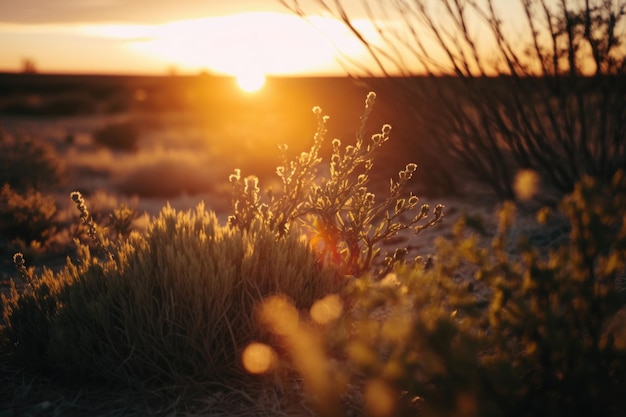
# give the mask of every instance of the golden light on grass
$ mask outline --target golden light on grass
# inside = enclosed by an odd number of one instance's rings
[[[260,90],[264,86],[266,79],[265,74],[261,72],[257,71],[246,71],[237,75],[236,80],[237,84],[243,91],[251,93]]]
[[[311,308],[310,311],[311,318],[318,324],[326,324],[336,320],[341,315],[343,308],[343,303],[337,294],[331,294],[315,302]]]
[[[242,362],[246,371],[252,374],[260,374],[265,373],[273,369],[277,360],[277,356],[274,350],[269,346],[263,343],[253,342],[246,347],[242,355]]]
[[[520,170],[516,175],[514,181],[514,191],[517,197],[521,200],[528,200],[534,197],[538,191],[539,185],[539,176],[536,171],[531,170],[528,169],[524,170]]]

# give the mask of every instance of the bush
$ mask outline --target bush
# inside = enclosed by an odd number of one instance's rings
[[[29,188],[40,190],[51,187],[55,187],[64,181],[64,166],[52,147],[45,143],[31,138],[23,137],[13,137],[0,128],[0,184],[8,184],[17,191],[22,192]]]
[[[151,223],[145,235],[132,234],[126,242],[109,250],[110,258],[99,260],[91,255],[87,247],[81,247],[78,260],[56,273],[48,270],[31,278],[32,290],[3,301],[6,327],[2,332],[5,345],[21,363],[75,378],[95,377],[126,384],[186,383],[188,387],[224,380],[240,374],[239,353],[250,341],[264,337],[252,318],[256,303],[268,296],[280,293],[290,298],[300,308],[307,308],[318,298],[341,289],[343,282],[334,269],[321,266],[306,242],[295,231],[279,238],[260,222],[253,222],[247,232],[220,226],[215,215],[200,204],[194,212],[180,213],[167,206]]]
[[[620,171],[608,187],[586,177],[560,205],[560,212],[568,218],[571,228],[566,243],[550,250],[532,245],[524,238],[518,241],[516,255],[507,253],[507,239],[514,215],[513,204],[507,204],[499,215],[500,228],[490,248],[479,247],[475,236],[465,235],[462,223],[457,226],[453,241],[440,241],[433,268],[398,268],[381,281],[364,279],[352,282],[345,294],[355,304],[342,319],[321,327],[322,341],[317,344],[325,349],[327,359],[316,367],[324,370],[321,375],[298,363],[298,358],[311,355],[307,349],[295,343],[289,344],[291,358],[306,379],[323,382],[307,384],[314,397],[326,401],[317,408],[331,416],[337,411],[338,395],[347,392],[348,386],[361,388],[366,413],[376,416],[422,415],[435,416],[623,416],[626,381],[626,331],[623,316],[624,295],[617,282],[625,267],[626,251],[626,179]],[[458,280],[459,268],[473,266],[473,276],[468,280]],[[556,214],[541,210],[538,215],[541,222]],[[315,337],[313,329],[301,326],[299,331]],[[289,343],[293,333],[281,336]]]
[[[624,100],[626,67],[625,30],[626,0],[582,1],[519,0],[506,2],[441,0],[421,1],[399,0],[390,5],[377,1],[362,1],[374,30],[363,30],[348,1],[337,0],[330,6],[324,1],[284,0],[283,4],[304,18],[323,10],[344,23],[371,55],[373,66],[347,58],[346,66],[356,76],[369,76],[388,85],[401,113],[407,117],[407,147],[414,151],[433,181],[444,179],[442,187],[458,181],[467,181],[467,173],[486,184],[503,200],[516,198],[512,185],[515,174],[522,169],[531,169],[539,173],[549,193],[546,198],[569,194],[577,182],[587,175],[609,184],[616,171],[626,169],[626,149],[624,142],[626,104]],[[386,25],[384,21],[396,21],[398,25]],[[515,8],[517,13],[506,12]]]
[[[54,219],[57,209],[54,199],[50,196],[44,195],[40,192],[29,189],[22,194],[13,189],[9,184],[4,184],[0,190],[0,233],[4,239],[11,241],[20,239],[27,243],[34,241],[43,243],[53,235],[56,228]]]
[[[94,132],[93,136],[96,143],[115,151],[136,151],[138,147],[139,131],[133,122],[122,122],[109,124]]]
[[[304,152],[289,161],[286,145],[282,147],[282,165],[276,168],[276,172],[281,181],[282,189],[277,192],[269,190],[264,201],[256,176],[242,177],[240,169],[229,177],[233,187],[233,214],[229,219],[230,224],[243,230],[247,229],[252,221],[260,219],[281,235],[293,224],[303,224],[310,234],[312,246],[321,253],[325,261],[341,266],[345,274],[358,277],[376,267],[381,275],[408,254],[408,248],[399,248],[393,253],[387,253],[382,260],[378,258],[384,245],[404,230],[411,230],[416,234],[439,223],[443,218],[443,206],[438,204],[432,212],[427,204],[419,205],[419,198],[411,193],[406,195],[405,190],[417,168],[412,162],[398,173],[398,178],[389,180],[388,195],[377,201],[376,195],[368,189],[375,154],[390,138],[391,126],[384,124],[380,132],[365,139],[365,127],[376,100],[376,93],[370,92],[367,96],[355,143],[343,147],[339,139],[333,139],[327,176],[320,172],[323,166],[321,155],[326,133],[327,116],[323,116],[321,108],[317,107],[312,108],[319,122],[313,144],[308,152]]]

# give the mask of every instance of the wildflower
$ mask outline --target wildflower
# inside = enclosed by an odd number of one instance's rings
[[[14,264],[22,279],[24,279],[28,284],[32,286],[32,278],[31,274],[28,270],[25,265],[25,260],[23,255],[20,251],[14,254],[13,259]]]
[[[372,92],[369,92],[366,99],[365,103],[366,105],[366,109],[371,109],[373,106],[375,102],[376,98],[376,93]]]
[[[257,194],[260,190],[258,186],[258,177],[254,176],[247,176],[244,181],[245,183],[244,187],[244,191],[247,193],[252,193]]]
[[[240,169],[236,169],[235,168],[234,173],[229,176],[229,182],[234,183],[236,183],[241,177],[241,171]]]
[[[395,209],[395,213],[397,213],[401,212],[405,205],[405,199],[398,199],[396,202]]]
[[[89,237],[97,247],[101,250],[110,258],[112,258],[112,254],[104,245],[100,237],[98,236],[95,223],[91,217],[81,193],[77,191],[75,191],[70,194],[71,198],[75,203],[80,213],[80,217],[83,223],[87,228],[87,233]]]

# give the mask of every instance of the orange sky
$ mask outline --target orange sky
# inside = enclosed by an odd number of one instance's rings
[[[309,23],[291,13],[277,0],[132,0],[22,0],[18,1],[0,1],[0,71],[19,71],[25,59],[32,60],[40,72],[163,74],[174,67],[180,74],[206,72],[233,75],[251,72],[273,75],[313,75],[346,74],[338,62],[339,51],[362,63],[369,63],[365,50],[341,23],[326,14],[312,16]],[[355,24],[375,41],[377,34],[367,19],[356,19]],[[347,4],[357,4],[360,0],[345,0]]]

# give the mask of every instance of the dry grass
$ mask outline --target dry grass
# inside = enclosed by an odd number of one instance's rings
[[[176,387],[164,387],[160,390],[147,390],[140,387],[133,388],[102,385],[96,381],[92,384],[84,384],[58,383],[55,378],[15,368],[6,353],[2,352],[0,358],[0,416],[121,417],[169,416],[260,417],[313,416],[306,404],[307,400],[302,393],[294,389],[289,396],[279,390],[263,386],[261,382],[255,388],[247,387],[245,392],[238,387],[213,386],[204,393],[189,393]],[[171,394],[177,390],[180,394]]]

